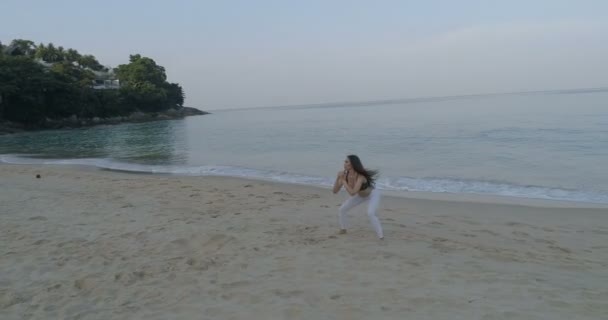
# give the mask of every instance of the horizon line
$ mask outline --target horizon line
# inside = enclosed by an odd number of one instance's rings
[[[467,98],[484,97],[506,95],[529,94],[555,94],[559,93],[563,94],[584,93],[608,91],[608,86],[595,87],[560,89],[503,92],[467,94],[451,95],[437,96],[427,96],[411,98],[377,99],[379,100],[350,101],[315,103],[302,104],[284,105],[264,106],[244,107],[217,109],[206,109],[206,111],[235,111],[255,109],[277,109],[282,108],[286,109],[293,108],[312,107],[310,108],[319,107],[354,106],[379,105],[386,105],[404,103],[432,101],[443,99],[448,100],[452,99]]]

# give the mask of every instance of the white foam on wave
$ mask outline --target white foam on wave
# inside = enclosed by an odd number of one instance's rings
[[[377,184],[380,189],[399,191],[414,191],[444,193],[462,193],[486,195],[493,195],[524,198],[568,201],[594,203],[608,203],[608,194],[599,192],[539,186],[528,186],[499,182],[444,178],[419,178],[399,177],[395,178],[380,179]]]
[[[460,193],[503,196],[538,199],[608,204],[608,194],[598,192],[536,186],[525,186],[501,182],[443,178],[388,177],[379,179],[376,186],[380,189],[394,191],[413,191],[443,193]],[[334,181],[334,177],[317,177],[281,171],[261,170],[230,166],[189,166],[167,165],[151,165],[127,163],[106,159],[89,158],[83,159],[42,159],[13,155],[0,155],[0,163],[15,164],[68,165],[79,165],[90,166],[104,169],[131,172],[181,175],[188,176],[221,176],[247,178],[297,184],[331,187]]]

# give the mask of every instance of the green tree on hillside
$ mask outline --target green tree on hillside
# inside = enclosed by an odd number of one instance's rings
[[[185,96],[184,92],[182,88],[179,84],[175,83],[166,83],[165,87],[167,91],[167,98],[169,105],[173,105],[177,107],[183,107]]]
[[[139,109],[143,111],[159,111],[171,108],[179,108],[183,106],[183,89],[177,84],[166,82],[166,75],[164,67],[160,66],[152,59],[137,54],[130,56],[130,63],[121,65],[116,68],[115,72],[121,82],[121,90],[127,103],[134,105]]]
[[[32,41],[20,39],[14,39],[4,50],[6,54],[12,56],[26,56],[30,57],[34,55],[36,51],[36,45]]]
[[[131,56],[128,64],[119,65],[116,69],[116,73],[122,82],[132,84],[134,85],[139,83],[146,82],[159,86],[165,83],[166,79],[165,69],[161,66],[158,66],[154,60],[137,54]]]
[[[0,120],[4,119],[21,123],[35,125],[42,122],[47,118],[65,118],[74,115],[81,117],[108,117],[127,114],[134,111],[153,112],[162,111],[172,108],[182,108],[184,101],[184,94],[180,85],[166,81],[165,69],[157,64],[153,59],[136,54],[131,56],[128,64],[119,65],[112,73],[92,55],[83,55],[73,49],[66,49],[51,43],[35,45],[31,40],[15,39],[8,45],[0,44]],[[116,75],[122,84],[120,90],[97,90],[93,88],[94,80],[112,80]]]

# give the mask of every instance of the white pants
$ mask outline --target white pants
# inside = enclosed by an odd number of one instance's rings
[[[349,210],[353,208],[366,201],[369,201],[368,206],[367,212],[371,223],[374,228],[378,238],[383,238],[383,231],[379,220],[376,214],[377,209],[380,201],[380,192],[376,189],[371,190],[371,194],[366,197],[362,197],[357,194],[347,199],[341,206],[339,210],[339,224],[341,229],[346,229],[346,215]]]

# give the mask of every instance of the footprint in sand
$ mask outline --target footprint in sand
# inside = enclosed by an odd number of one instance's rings
[[[554,245],[549,245],[551,246],[547,246],[551,249],[552,249],[565,253],[571,253],[571,250],[567,249],[568,248],[561,247]]]
[[[513,231],[512,234],[516,236],[530,237],[529,236],[529,234],[525,232],[519,231]]]
[[[0,309],[2,309],[10,307],[14,305],[23,303],[29,300],[27,297],[22,294],[16,293],[17,292],[7,291],[9,292],[4,292],[0,293]]]
[[[46,288],[47,292],[50,292],[61,288],[62,285],[60,284],[56,284],[54,285]]]
[[[80,290],[88,291],[89,290],[94,288],[95,286],[95,281],[90,277],[85,277],[74,281],[74,287]]]
[[[221,284],[221,287],[225,289],[231,289],[245,287],[250,285],[251,284],[250,282],[246,280],[241,280],[243,281],[237,281],[229,283]]]
[[[124,285],[128,286],[133,284],[145,278],[147,274],[143,271],[133,271],[135,272],[127,273],[119,272],[114,275],[114,281],[122,283]]]
[[[554,245],[555,243],[555,242],[551,240],[539,239],[538,239],[533,240],[537,243],[545,244],[549,244]]]
[[[191,257],[186,260],[186,264],[192,268],[192,269],[200,271],[205,271],[214,266],[218,263],[212,258],[196,259]]]
[[[302,295],[305,292],[301,290],[287,290],[289,291],[278,289],[276,289],[272,292],[277,296],[278,296],[282,298],[290,298]]]
[[[489,234],[493,236],[499,236],[499,234],[495,232],[490,230],[483,229],[481,230],[475,230],[476,232]]]
[[[34,216],[36,217],[32,217],[27,220],[34,221],[45,221],[49,220],[45,217],[41,216]]]

